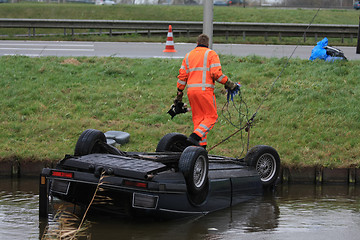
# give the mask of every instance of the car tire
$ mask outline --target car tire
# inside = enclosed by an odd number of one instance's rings
[[[105,136],[104,133],[98,130],[94,129],[87,129],[79,137],[75,147],[74,154],[76,156],[82,156],[94,153],[107,153],[106,149],[104,149],[103,144],[106,144],[107,141]]]
[[[259,145],[254,147],[249,150],[245,157],[245,161],[247,165],[255,168],[260,176],[261,181],[264,187],[269,187],[274,186],[279,175],[280,169],[280,158],[276,150],[269,146],[263,145]]]
[[[182,153],[180,157],[179,164],[179,171],[183,173],[187,186],[189,194],[194,195],[200,194],[208,185],[208,173],[209,169],[208,156],[207,152],[203,147],[188,146]]]
[[[187,141],[187,136],[184,135],[179,133],[173,132],[174,133],[169,133],[163,136],[159,142],[156,148],[156,152],[183,152],[185,148],[189,146],[189,144]]]

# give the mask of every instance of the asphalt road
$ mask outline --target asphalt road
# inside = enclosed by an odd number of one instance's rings
[[[136,43],[114,42],[88,42],[32,41],[0,41],[0,56],[9,55],[22,55],[34,57],[47,56],[88,56],[109,57],[148,58],[183,58],[185,54],[196,46],[195,44],[185,43],[175,43],[175,47],[176,53],[164,53],[165,43]],[[213,48],[217,53],[238,56],[244,56],[255,55],[267,57],[287,58],[292,55],[292,58],[309,59],[313,46],[276,45],[220,44],[214,44]],[[349,60],[360,60],[360,54],[356,54],[356,47],[339,47],[344,53]]]

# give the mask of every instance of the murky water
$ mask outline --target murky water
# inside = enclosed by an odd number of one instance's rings
[[[24,179],[16,181],[12,181],[11,179],[6,178],[4,179],[0,179],[0,240],[11,239],[35,239],[39,238],[39,229],[38,206],[38,179]]]
[[[154,239],[158,240],[197,239],[219,240],[224,239],[243,239],[247,240],[268,239],[272,240],[293,239],[308,239],[325,240],[337,239],[356,240],[360,239],[360,186],[331,185],[323,186],[303,185],[279,186],[276,193],[264,196],[228,209],[213,213],[198,219],[164,222],[125,221],[101,217],[91,217],[91,225],[86,233],[93,239]],[[18,180],[0,179],[0,239],[40,239],[42,230],[46,223],[39,223],[38,212],[38,179],[22,179]]]

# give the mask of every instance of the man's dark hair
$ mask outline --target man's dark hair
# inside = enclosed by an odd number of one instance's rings
[[[201,34],[198,36],[197,43],[198,45],[202,45],[209,46],[209,37],[205,34]]]

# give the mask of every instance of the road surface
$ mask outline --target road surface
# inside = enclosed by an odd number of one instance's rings
[[[183,58],[185,54],[196,46],[195,44],[185,43],[175,43],[175,47],[176,53],[164,53],[165,43],[141,43],[119,42],[85,42],[51,41],[0,41],[0,56],[9,55],[22,55],[34,57],[47,56],[66,56],[111,57],[146,58]],[[213,48],[217,53],[238,56],[245,56],[256,55],[270,58],[273,57],[280,58],[284,57],[289,58],[292,54],[292,58],[309,59],[313,46],[276,45],[233,44],[213,44]],[[356,54],[356,47],[339,47],[344,53],[349,60],[360,60],[360,54]]]

